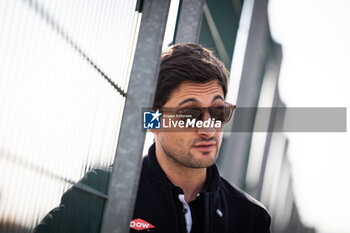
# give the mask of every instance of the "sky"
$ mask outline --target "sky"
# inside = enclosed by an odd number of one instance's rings
[[[350,107],[349,81],[350,73],[350,31],[349,27],[350,17],[350,2],[345,0],[326,1],[322,0],[269,0],[269,16],[271,32],[276,42],[282,44],[283,52],[283,58],[279,82],[281,98],[289,107]],[[289,158],[291,162],[297,203],[303,220],[307,225],[315,226],[319,233],[350,233],[350,215],[348,211],[350,207],[350,193],[349,150],[350,133],[345,133],[290,133],[286,135],[290,139]]]

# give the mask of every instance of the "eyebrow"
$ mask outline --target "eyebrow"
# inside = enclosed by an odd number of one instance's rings
[[[194,98],[188,98],[182,101],[182,102],[178,104],[178,107],[188,102],[198,102],[198,100]],[[224,101],[223,97],[220,95],[218,95],[214,97],[212,101],[212,104],[215,100],[220,99]]]
[[[215,100],[220,99],[224,101],[224,98],[220,95],[218,95],[214,97],[212,101],[212,104]]]

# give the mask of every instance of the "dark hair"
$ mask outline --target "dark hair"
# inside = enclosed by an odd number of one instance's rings
[[[173,90],[177,88],[182,82],[187,81],[205,83],[214,80],[218,80],[223,89],[224,95],[226,98],[228,77],[228,72],[223,63],[213,55],[213,52],[197,44],[187,43],[182,43],[174,45],[162,53],[161,62],[157,86],[153,104],[153,108],[160,108],[167,102]]]

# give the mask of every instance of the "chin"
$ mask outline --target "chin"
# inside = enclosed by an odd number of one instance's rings
[[[213,157],[202,159],[200,162],[202,168],[206,168],[211,166],[216,162],[217,156],[213,156]]]

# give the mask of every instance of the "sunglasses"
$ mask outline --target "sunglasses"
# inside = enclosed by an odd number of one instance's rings
[[[209,114],[212,119],[218,120],[222,122],[223,123],[225,123],[229,121],[236,106],[229,103],[225,102],[225,104],[221,106],[207,107],[196,107],[174,108],[160,108],[161,111],[170,112],[176,114],[180,119],[185,121],[188,119],[192,120],[195,119],[196,121],[201,120],[202,122],[206,111],[208,111]]]

